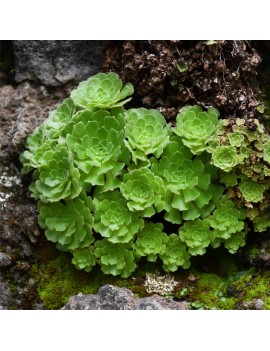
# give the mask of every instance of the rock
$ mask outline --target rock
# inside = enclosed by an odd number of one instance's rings
[[[15,82],[21,82],[27,80],[38,82],[48,86],[59,86],[71,81],[78,82],[86,79],[90,76],[97,73],[100,69],[102,58],[102,41],[87,40],[74,41],[66,40],[41,40],[37,41],[33,40],[29,41],[25,40],[21,41],[13,41],[15,62]]]
[[[11,290],[9,284],[5,281],[4,280],[0,273],[0,310],[6,310],[8,309],[13,305],[15,301],[12,295]]]
[[[264,302],[260,299],[254,299],[253,301],[254,305],[254,309],[257,310],[263,310],[264,308]]]
[[[29,177],[23,176],[20,172],[19,154],[24,148],[24,141],[27,135],[47,117],[49,112],[55,109],[69,93],[73,86],[48,89],[41,85],[37,86],[24,82],[17,86],[5,85],[0,86],[0,250],[3,254],[0,258],[0,270],[3,266],[0,284],[0,308],[5,309],[13,308],[20,309],[34,309],[40,303],[27,287],[30,271],[35,261],[36,243],[39,237],[40,231],[37,221],[37,206],[35,201],[28,196]],[[13,263],[8,269],[4,269],[3,265],[7,265]],[[12,298],[9,286],[12,286]]]
[[[158,295],[151,295],[153,296],[149,297],[138,299],[137,304],[137,309],[140,310],[184,310],[188,309],[188,305],[189,305],[186,301],[178,302],[175,301],[171,299],[167,299],[162,297]]]
[[[32,132],[34,128],[38,126],[48,117],[49,111],[53,110],[68,96],[70,91],[66,89],[54,89],[55,91],[49,93],[47,89],[43,86],[35,87],[28,83],[23,83],[16,87],[9,85],[0,86],[0,164],[9,164],[12,158],[18,158],[18,154],[24,149],[24,141],[28,134]]]
[[[85,295],[81,293],[70,298],[62,310],[183,310],[188,309],[188,302],[177,302],[173,300],[164,298],[158,295],[154,295],[144,298],[136,298],[134,294],[127,288],[122,288],[110,285],[105,285],[101,287],[96,295],[93,294]]]
[[[241,303],[237,305],[237,309],[242,310],[264,310],[264,304],[263,300],[259,299],[254,299],[251,301],[244,301]]]
[[[0,252],[0,267],[4,267],[9,266],[11,265],[12,261],[10,256],[2,252]]]

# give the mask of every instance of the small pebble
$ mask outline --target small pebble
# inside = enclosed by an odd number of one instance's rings
[[[254,301],[254,308],[257,310],[263,310],[264,308],[264,302],[260,299],[256,299],[252,300]]]
[[[4,253],[0,252],[0,267],[5,267],[11,265],[12,262],[11,257]]]

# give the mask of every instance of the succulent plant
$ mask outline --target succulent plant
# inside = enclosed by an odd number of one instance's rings
[[[39,199],[45,202],[56,202],[63,199],[69,200],[77,197],[81,193],[82,189],[80,182],[80,174],[77,168],[73,164],[72,156],[68,150],[65,144],[58,144],[53,151],[44,152],[44,164],[35,171],[33,176],[35,180],[30,187],[32,194],[35,199]]]
[[[93,204],[91,198],[84,193],[81,193],[80,196],[73,200],[65,201],[65,203],[60,202],[50,203],[45,203],[39,202],[39,215],[38,220],[40,227],[45,230],[45,236],[51,241],[60,244],[59,247],[64,250],[74,250],[80,248],[84,248],[94,242],[94,238],[92,233],[93,221],[91,213],[93,209]]]
[[[243,230],[244,230],[244,226],[245,212],[243,209],[239,209],[235,203],[226,196],[223,196],[213,213],[208,219],[211,227],[215,230],[213,234],[214,238],[228,239],[234,234]]]
[[[242,194],[245,201],[250,202],[257,203],[261,201],[264,197],[264,192],[266,188],[265,185],[257,183],[250,179],[244,178],[243,178],[239,186],[239,188]]]
[[[174,128],[174,132],[182,138],[183,142],[190,150],[194,154],[200,155],[207,148],[207,144],[215,131],[218,120],[219,115],[219,111],[214,108],[209,108],[207,112],[203,112],[202,108],[198,106],[185,106],[180,112],[177,116],[177,121],[176,128]]]
[[[144,108],[137,109],[129,109],[125,114],[127,122],[125,128],[125,137],[126,135],[125,143],[132,155],[133,162],[137,165],[138,161],[143,161],[146,166],[149,165],[148,155],[153,155],[158,158],[162,154],[164,147],[169,143],[169,137],[168,133],[169,127],[161,113],[157,110],[148,110]]]
[[[238,176],[237,173],[233,172],[228,172],[230,173],[224,173],[220,175],[220,182],[225,184],[226,187],[233,187],[237,185],[238,183],[238,179],[237,181]]]
[[[31,161],[37,149],[41,147],[42,141],[42,127],[38,127],[34,129],[34,131],[26,138],[25,147],[26,145],[26,150],[20,154],[19,159],[23,166],[21,171],[25,174],[29,173],[33,168]]]
[[[228,172],[232,170],[237,164],[238,163],[237,154],[236,150],[234,146],[219,146],[213,151],[212,156],[212,161],[214,165],[215,166],[221,169],[226,172]]]
[[[33,170],[33,169],[37,169],[44,165],[46,165],[49,159],[51,159],[51,155],[53,155],[54,150],[57,144],[57,140],[46,140],[46,142],[44,142],[33,151],[32,152],[28,150],[24,151],[20,156],[20,160],[23,164],[22,172],[26,174]]]
[[[95,242],[95,256],[98,260],[101,267],[102,272],[106,274],[110,274],[114,276],[120,275],[123,279],[129,277],[136,268],[135,258],[132,249],[132,244],[113,244],[105,239]]]
[[[86,110],[77,114],[77,116],[65,129],[67,145],[73,154],[75,163],[80,170],[84,182],[94,185],[98,185],[103,186],[103,191],[112,190],[120,185],[120,181],[117,177],[125,165],[125,162],[129,162],[129,154],[124,145],[124,129],[125,121],[123,115],[116,109],[113,114],[103,110],[96,111]]]
[[[253,221],[254,227],[254,231],[257,232],[263,232],[267,230],[270,226],[270,219],[268,214],[263,214],[265,215],[258,216],[257,215]]]
[[[227,250],[232,254],[236,253],[241,246],[242,248],[245,244],[245,235],[243,232],[239,232],[234,234],[228,239],[225,241],[224,245]]]
[[[62,104],[55,110],[50,113],[48,118],[47,119],[43,124],[42,129],[42,134],[43,138],[50,139],[56,139],[59,137],[62,130],[66,125],[72,118],[76,111],[75,105],[71,99],[72,98],[69,98],[64,100]]]
[[[193,221],[184,222],[186,223],[179,229],[179,234],[181,241],[185,242],[188,248],[188,252],[192,255],[202,255],[206,252],[205,248],[209,246],[211,236],[209,222],[205,220],[197,219]]]
[[[126,98],[134,93],[134,89],[131,83],[127,83],[124,87],[119,77],[116,73],[111,72],[106,74],[102,73],[97,74],[89,78],[88,80],[81,82],[77,88],[71,92],[71,98],[75,105],[87,109],[91,109],[95,108],[106,109],[122,106],[132,98]]]
[[[139,218],[139,212],[131,212],[128,207],[125,199],[118,190],[114,190],[116,191],[103,193],[96,197],[94,199],[95,210],[94,215],[94,227],[95,231],[101,234],[105,238],[109,241],[113,243],[126,243],[132,240],[134,236],[137,232],[143,228],[144,224],[143,219]]]
[[[143,217],[151,217],[155,212],[155,208],[159,212],[164,209],[165,205],[164,199],[166,193],[166,189],[161,178],[153,174],[149,168],[143,167],[142,168],[136,169],[124,175],[123,180],[120,186],[120,190],[123,195],[127,201],[128,208],[132,211],[136,211],[142,214]]]
[[[270,182],[270,141],[266,130],[258,120],[254,119],[255,130],[249,130],[245,119],[236,118],[233,125],[229,119],[218,120],[219,112],[212,107],[205,112],[198,106],[185,106],[178,115],[176,127],[171,127],[158,110],[148,110],[144,108],[124,110],[123,106],[134,91],[131,83],[124,86],[116,73],[101,73],[79,84],[78,88],[54,111],[50,113],[49,118],[26,139],[26,150],[20,156],[24,174],[33,171],[30,189],[33,197],[39,200],[39,224],[44,229],[47,239],[55,242],[60,250],[69,251],[73,256],[72,263],[78,268],[89,272],[97,262],[105,274],[119,275],[125,279],[134,271],[138,260],[143,256],[153,263],[160,257],[165,271],[175,271],[180,267],[187,269],[190,265],[190,256],[203,255],[210,244],[214,249],[222,244],[233,254],[245,244],[245,238],[248,228],[245,222],[246,217],[253,222],[255,231],[265,231],[270,225],[268,217],[269,199],[267,192]],[[162,223],[155,223],[161,218],[154,215],[163,211],[166,220],[176,224],[184,223],[179,228],[179,234],[166,235]]]
[[[93,246],[89,246],[85,248],[80,248],[73,251],[72,252],[73,256],[72,263],[79,269],[87,271],[85,272],[90,272],[95,265],[96,263],[96,259],[94,254],[94,250]]]
[[[245,138],[244,135],[243,135],[239,132],[235,132],[233,133],[229,133],[228,136],[229,141],[230,145],[231,145],[235,147],[241,147],[242,144]]]
[[[174,234],[168,235],[168,239],[166,244],[166,248],[164,252],[159,254],[159,256],[163,262],[162,268],[167,272],[175,272],[180,266],[184,269],[186,269],[190,267],[190,255],[187,251],[186,247],[180,239],[178,235]]]
[[[146,223],[144,228],[138,233],[136,241],[134,245],[135,255],[138,257],[147,256],[148,261],[155,262],[158,254],[164,253],[166,248],[166,244],[168,240],[168,236],[163,232],[163,225],[160,223]]]
[[[214,204],[219,198],[223,192],[223,188],[221,185],[211,184],[211,178],[214,173],[213,167],[209,164],[205,167],[206,160],[200,156],[193,158],[193,155],[186,146],[182,144],[181,138],[177,136],[172,136],[159,161],[154,158],[151,159],[153,173],[162,178],[167,189],[165,201],[165,211],[166,209],[165,219],[179,225],[182,221],[182,217],[186,220],[192,220],[201,216],[205,217],[215,208]]]

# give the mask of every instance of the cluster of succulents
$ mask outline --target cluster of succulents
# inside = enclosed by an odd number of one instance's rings
[[[246,209],[246,217],[253,223],[255,231],[261,232],[266,230],[270,225],[267,213],[269,208],[270,168],[270,153],[269,142],[270,136],[262,123],[257,119],[253,119],[253,126],[252,131],[246,124],[246,120],[237,117],[234,121],[229,119],[220,119],[215,132],[212,136],[207,151],[212,154],[212,163],[220,169],[220,181],[225,185],[228,196],[236,202],[238,206]],[[223,158],[219,157],[223,152]]]
[[[233,254],[244,245],[247,231],[246,218],[253,220],[255,229],[263,232],[270,224],[265,212],[269,201],[265,191],[270,187],[266,177],[270,175],[270,145],[262,126],[258,123],[257,131],[250,132],[241,121],[231,127],[226,120],[219,120],[219,112],[213,107],[204,112],[200,106],[186,106],[179,112],[175,126],[168,125],[159,110],[141,108],[125,110],[123,106],[128,102],[133,91],[132,84],[123,85],[116,73],[100,73],[81,83],[47,120],[26,139],[26,150],[19,157],[23,165],[22,172],[32,174],[31,194],[38,201],[39,223],[49,241],[54,242],[60,250],[67,251],[73,255],[72,263],[78,268],[89,272],[97,263],[105,274],[119,275],[125,278],[134,272],[142,256],[151,262],[161,261],[165,271],[175,271],[180,267],[185,269],[190,267],[192,256],[203,255],[209,246],[215,248],[222,245]],[[169,233],[164,232],[170,225],[173,230]],[[256,149],[256,156],[251,152]]]

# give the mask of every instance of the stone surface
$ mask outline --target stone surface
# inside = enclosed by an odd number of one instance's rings
[[[5,281],[4,280],[0,272],[0,310],[4,310],[9,309],[11,305],[13,305],[15,300],[14,299],[12,295],[11,290],[9,284]]]
[[[34,128],[41,124],[48,116],[49,111],[55,109],[69,93],[72,87],[64,89],[54,89],[50,91],[44,86],[39,86],[37,87],[28,83],[23,83],[16,87],[9,85],[0,86],[0,164],[9,163],[14,156],[18,158],[18,154],[24,149],[24,141],[27,135],[32,132]]]
[[[11,257],[8,255],[2,252],[0,252],[0,267],[6,267],[11,265],[12,261]]]
[[[30,293],[35,289],[28,285],[28,273],[31,267],[35,262],[34,254],[40,231],[37,221],[37,210],[36,202],[29,197],[28,186],[30,181],[29,176],[23,176],[20,172],[19,154],[24,148],[24,142],[27,135],[47,118],[49,111],[54,110],[69,93],[72,86],[64,88],[47,88],[41,85],[38,86],[25,82],[16,86],[0,84],[0,254],[0,266],[2,274],[0,292],[1,297],[0,308],[5,309],[15,308],[20,309],[31,309],[36,308]],[[10,285],[12,287],[13,301],[10,297]]]
[[[93,294],[85,295],[81,293],[70,298],[62,310],[184,310],[188,309],[188,302],[177,302],[173,300],[164,298],[158,295],[154,295],[144,298],[136,298],[134,294],[127,288],[121,288],[110,285],[105,285],[101,287],[96,295]]]
[[[31,41],[24,40],[22,41],[14,41],[15,73],[15,81],[18,82],[29,80],[41,83],[47,86],[59,86],[71,81],[78,82],[86,79],[90,76],[99,72],[102,59],[102,42],[91,40],[87,41],[83,40],[79,41],[61,40],[59,41],[55,40],[45,41],[47,40]]]

